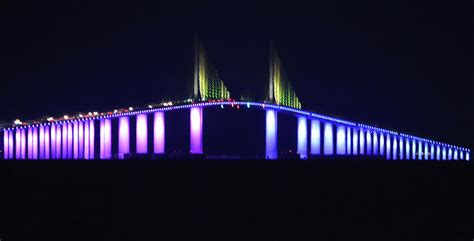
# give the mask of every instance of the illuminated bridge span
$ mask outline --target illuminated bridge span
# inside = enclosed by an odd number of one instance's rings
[[[4,129],[4,159],[101,159],[124,158],[128,153],[147,154],[165,154],[166,146],[165,129],[166,131],[165,115],[174,111],[185,111],[189,113],[189,139],[182,142],[189,142],[189,154],[204,154],[207,148],[203,144],[203,123],[207,120],[203,117],[207,108],[217,108],[221,111],[241,109],[252,109],[265,113],[265,127],[264,140],[260,141],[265,144],[261,154],[268,159],[277,159],[279,155],[278,146],[278,119],[280,115],[294,118],[297,127],[295,140],[297,153],[302,159],[319,156],[370,156],[396,160],[469,160],[471,154],[469,149],[369,126],[288,107],[265,103],[232,101],[214,102],[197,103],[136,111],[132,111],[125,113],[88,117],[80,119],[38,124]],[[118,128],[111,128],[114,124]],[[113,142],[117,143],[114,149]],[[131,130],[132,124],[135,130]]]
[[[343,120],[302,110],[301,104],[283,70],[281,61],[272,46],[270,50],[270,75],[266,101],[256,102],[231,100],[229,91],[215,69],[210,63],[200,42],[196,38],[194,78],[192,82],[193,88],[193,98],[176,103],[166,103],[137,110],[130,108],[100,114],[96,112],[57,119],[51,118],[34,122],[24,123],[18,120],[13,126],[2,129],[3,159],[121,159],[134,154],[153,154],[166,156],[178,153],[194,155],[229,157],[253,157],[271,159],[294,155],[302,159],[337,156],[342,157],[364,156],[392,160],[470,160],[470,149],[460,147],[358,123]]]

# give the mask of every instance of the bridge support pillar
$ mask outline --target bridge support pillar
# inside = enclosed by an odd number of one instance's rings
[[[118,137],[118,159],[123,159],[125,154],[131,153],[130,152],[130,129],[129,120],[130,120],[128,116],[123,116],[118,119],[118,132],[119,130]]]
[[[73,124],[73,159],[78,159],[79,157],[79,130],[78,121],[75,121],[71,124]]]
[[[373,134],[373,155],[377,156],[378,154],[379,156],[379,146],[378,142],[379,142],[378,138],[378,134],[377,131],[374,131]]]
[[[365,139],[364,130],[362,129],[360,129],[359,134],[359,152],[362,156],[363,155],[366,153],[365,150]]]
[[[386,139],[386,159],[389,160],[391,159],[391,139],[390,134],[387,134]]]
[[[310,146],[310,153],[313,155],[320,155],[321,153],[321,138],[320,121],[318,120],[311,120],[311,126],[310,137],[311,141]]]
[[[436,160],[439,160],[437,161],[441,160],[441,149],[439,145],[437,145],[436,150]]]
[[[111,133],[111,120],[109,119],[101,119],[100,122],[100,143],[101,141],[100,148],[101,146],[100,153],[100,159],[111,159],[112,155],[112,150],[111,144],[112,146]]]
[[[20,129],[17,129],[13,132],[15,132],[15,158],[19,160],[20,158],[21,160],[21,136]]]
[[[165,123],[164,112],[155,112],[154,115],[154,143],[154,153],[157,154],[161,154],[165,153]]]
[[[351,129],[350,127],[346,127],[346,153],[347,155],[351,155],[352,154],[351,147],[352,149],[352,144],[351,139],[352,141]]]
[[[338,125],[337,127],[336,134],[336,154],[339,155],[346,155],[346,127],[342,125]]]
[[[466,161],[470,161],[470,152],[468,152],[470,151],[466,152],[465,157],[466,155]]]
[[[447,160],[447,155],[446,148],[444,145],[442,148],[442,159],[443,161]]]
[[[385,135],[384,133],[380,133],[380,154],[381,156],[385,155],[386,149],[385,150],[385,146],[386,140],[385,142],[386,137],[385,139]]]
[[[94,159],[95,157],[95,129],[94,120],[90,120],[89,123],[89,159]]]
[[[399,159],[398,156],[399,152],[398,154],[398,142],[397,137],[395,134],[393,137],[392,155],[393,160],[395,160]]]
[[[271,109],[267,110],[266,111],[266,140],[265,153],[266,159],[277,159],[278,157],[277,136],[277,112],[274,110],[269,110]]]
[[[430,145],[430,160],[434,160],[435,158],[435,150],[434,145],[432,142]]]
[[[359,137],[358,139],[359,134],[357,129],[353,129],[352,134],[352,154],[354,155],[358,155],[359,153]]]
[[[203,134],[202,130],[203,126],[203,108],[201,107],[192,107],[190,110],[190,153],[193,154],[203,154]]]
[[[148,130],[147,125],[147,115],[145,114],[140,114],[136,116],[136,153],[141,154],[146,154],[148,151],[148,138],[147,134]]]
[[[307,144],[307,121],[306,117],[298,117],[297,136],[297,151],[300,156],[301,159],[307,159],[308,155]]]
[[[366,133],[366,141],[367,155],[371,155],[373,154],[372,145],[372,135],[370,130],[367,130]]]
[[[323,151],[324,155],[334,155],[334,147],[333,128],[332,123],[327,122],[325,123],[324,124],[324,146]]]
[[[89,136],[90,132],[89,128],[90,126],[89,124],[90,122],[86,120],[84,123],[84,149],[83,156],[84,154],[84,159],[87,160],[89,159],[89,155],[90,148],[89,150],[90,144],[89,145],[90,138]]]
[[[82,120],[78,122],[78,158],[80,159],[84,159],[84,123]]]
[[[456,149],[455,148],[453,156],[453,160],[458,160],[458,150]]]

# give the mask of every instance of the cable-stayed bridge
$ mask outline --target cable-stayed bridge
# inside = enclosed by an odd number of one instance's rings
[[[27,122],[16,120],[12,125],[1,129],[3,159],[120,159],[136,155],[153,155],[165,157],[176,152],[191,156],[209,157],[216,154],[222,157],[253,157],[269,159],[279,159],[289,152],[301,159],[324,157],[355,157],[359,156],[397,160],[470,160],[470,149],[363,124],[339,119],[303,110],[301,104],[285,72],[281,61],[275,49],[270,43],[269,81],[267,87],[266,99],[260,101],[238,100],[231,99],[231,95],[224,82],[208,58],[201,42],[196,37],[194,59],[193,98],[180,101],[162,103],[139,108],[130,107],[103,113],[93,112],[83,113],[72,116],[67,115],[57,118],[52,117]],[[233,118],[223,117],[228,114],[241,116],[248,124],[242,125],[238,123],[228,124]],[[233,135],[226,135],[225,128]],[[232,139],[239,140],[232,144]]]

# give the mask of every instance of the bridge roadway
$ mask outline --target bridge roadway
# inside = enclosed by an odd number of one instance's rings
[[[212,101],[161,107],[110,114],[79,117],[67,120],[49,121],[27,125],[15,126],[2,129],[3,139],[3,159],[110,159],[114,157],[123,158],[127,153],[148,154],[148,115],[153,115],[153,154],[165,154],[165,112],[183,109],[190,109],[190,154],[203,154],[203,119],[203,108],[215,106],[239,106],[243,108],[258,108],[266,112],[265,129],[265,158],[270,159],[277,159],[279,155],[277,142],[278,130],[277,126],[278,115],[287,114],[296,116],[297,124],[297,152],[302,159],[317,155],[332,156],[356,155],[379,156],[387,159],[424,160],[461,160],[470,161],[470,149],[461,147],[367,125],[348,121],[298,109],[266,103],[241,101]],[[131,150],[130,139],[130,116],[136,116],[136,150]],[[118,118],[118,131],[117,135],[112,135],[111,119]],[[116,136],[118,140],[118,153],[112,153],[112,136]],[[95,128],[99,124],[99,145],[95,146]],[[98,148],[98,153],[94,152]]]

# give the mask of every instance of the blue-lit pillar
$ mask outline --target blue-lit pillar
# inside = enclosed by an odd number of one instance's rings
[[[310,146],[310,151],[311,155],[320,155],[321,153],[321,138],[320,121],[318,120],[313,119],[312,121],[311,119],[311,126],[310,137],[311,141]]]
[[[367,130],[366,133],[366,141],[367,151],[367,155],[371,155],[373,154],[372,149],[372,135],[370,130]]]
[[[450,146],[448,149],[448,158],[446,159],[451,160],[452,160],[452,149]]]
[[[424,160],[429,160],[429,153],[428,144],[426,141],[424,144]]]
[[[387,134],[386,139],[386,159],[389,160],[391,159],[391,139],[390,134]]]
[[[352,154],[354,155],[358,155],[359,153],[359,148],[358,150],[359,144],[359,140],[358,135],[359,137],[358,131],[357,129],[353,129],[352,134],[353,139],[352,144]]]
[[[470,161],[470,153],[468,150],[465,155],[466,157],[466,161]]]
[[[346,155],[346,127],[342,125],[338,125],[336,131],[336,154],[339,155]]]
[[[440,144],[437,144],[436,151],[436,160],[439,160],[437,161],[441,160],[441,149],[439,145]]]
[[[410,142],[411,142],[409,137],[408,136],[405,140],[405,158],[408,160],[412,159],[411,158]]]
[[[123,116],[119,118],[118,123],[118,128],[119,132],[118,137],[118,157],[119,159],[123,159],[125,154],[131,153],[130,152],[130,136],[129,117],[127,116]]]
[[[297,131],[297,151],[300,156],[301,159],[307,159],[308,154],[307,147],[307,121],[306,117],[300,116],[299,118],[298,116]]]
[[[324,124],[324,146],[323,151],[324,155],[334,155],[333,129],[332,124],[328,122],[327,122],[325,123]]]
[[[460,150],[460,160],[464,160],[464,151],[462,150]]]
[[[430,145],[430,160],[434,160],[435,158],[435,150],[434,145],[432,142]]]
[[[412,139],[412,149],[411,147],[412,151],[412,160],[416,160],[416,140],[414,139]]]
[[[442,151],[442,159],[443,161],[447,160],[447,153],[446,148],[443,144]]]
[[[346,153],[347,155],[351,155],[352,154],[351,147],[352,149],[352,144],[351,139],[352,141],[351,129],[352,128],[348,127],[346,129]]]
[[[191,154],[203,154],[203,134],[202,130],[203,122],[203,107],[192,107],[190,111],[190,150]],[[269,112],[267,110],[267,138],[269,129],[268,131],[269,126],[268,119]],[[275,121],[275,139],[276,137],[276,112],[274,113]],[[267,140],[267,149],[268,147],[268,138]],[[278,157],[270,158],[271,159],[275,159]],[[275,147],[275,153],[276,151],[276,145]],[[269,157],[269,155],[266,156]]]
[[[397,136],[395,135],[393,135],[393,145],[392,150],[393,148],[392,152],[393,160],[397,160],[398,158],[398,143]]]
[[[418,141],[418,147],[417,149],[418,153],[417,151],[418,155],[418,160],[422,160],[423,158],[422,159],[423,155],[423,150],[422,143],[419,139]]]
[[[361,129],[359,131],[359,153],[362,155],[366,154],[365,153],[365,140],[364,131],[365,130]]]
[[[385,135],[382,131],[382,133],[380,133],[380,154],[381,156],[385,155]]]
[[[458,160],[458,151],[457,147],[454,151],[453,158],[454,160]]]
[[[277,144],[277,112],[274,110],[268,109],[270,110],[266,110],[266,159],[277,159],[278,157]],[[194,114],[197,116],[194,118],[198,118],[197,114]]]
[[[374,130],[373,133],[373,153],[375,156],[379,155],[379,146],[378,142],[379,142],[378,138],[378,134],[377,131]]]
[[[402,136],[398,136],[399,140],[399,146],[398,144],[399,150],[399,158],[400,160],[404,160],[405,159],[404,154],[404,138]]]
[[[163,112],[155,112],[154,115],[154,144],[154,153],[157,154],[161,154],[165,153],[165,113]]]

